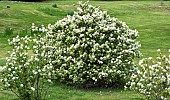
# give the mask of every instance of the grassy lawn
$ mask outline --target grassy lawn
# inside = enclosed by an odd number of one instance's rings
[[[59,83],[54,83],[56,84],[51,85],[48,91],[47,100],[144,100],[143,96],[140,95],[133,91],[125,91],[122,89],[90,89],[91,90],[85,89],[80,89],[73,87],[69,87]],[[3,91],[1,92],[0,93],[0,100],[18,100],[16,96],[12,93],[9,91]]]
[[[97,6],[101,6],[101,9],[106,10],[112,17],[116,17],[121,20],[127,23],[130,28],[138,30],[140,35],[139,39],[142,45],[141,50],[143,57],[156,56],[156,51],[159,47],[165,54],[170,47],[170,1],[163,2],[163,4],[159,1],[115,1],[113,2],[95,1],[90,2],[90,3]],[[5,58],[8,54],[7,55],[7,51],[11,49],[7,43],[7,39],[12,37],[16,35],[16,34],[7,37],[3,35],[6,28],[9,27],[14,29],[14,33],[20,33],[21,30],[26,29],[29,31],[32,22],[38,25],[42,24],[46,25],[49,23],[54,23],[58,20],[64,18],[67,14],[72,15],[77,5],[72,4],[76,4],[77,0],[73,1],[68,0],[66,1],[57,1],[38,3],[13,2],[0,2],[0,66],[5,65]],[[50,86],[49,91],[50,95],[47,96],[49,100],[123,100],[121,99],[128,100],[143,100],[144,98],[140,95],[133,91],[123,91],[123,89],[94,89],[90,90],[84,89],[78,89],[73,87],[69,87],[59,83],[57,83]],[[0,100],[13,100],[17,97],[12,93],[8,91],[0,91]],[[11,8],[5,8],[8,4]],[[57,7],[53,7],[56,3]],[[27,34],[22,34],[25,35]]]

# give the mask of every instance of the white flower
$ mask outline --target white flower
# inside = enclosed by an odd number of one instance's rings
[[[15,80],[17,78],[13,77],[12,80]]]
[[[36,24],[32,23],[32,27],[33,26]]]
[[[157,52],[160,52],[162,50],[158,49]]]
[[[21,84],[20,83],[20,87],[23,87],[25,85]]]
[[[161,62],[156,62],[160,65],[161,65]]]
[[[150,60],[152,60],[152,57],[147,58]]]
[[[162,59],[160,57],[156,57],[157,61],[158,60]]]
[[[6,82],[7,80],[7,78],[2,79]]]
[[[85,34],[80,34],[80,37],[83,37],[84,35]]]
[[[142,65],[143,61],[143,59],[139,61],[139,65]]]
[[[32,71],[34,75],[35,73],[35,76],[38,72],[34,70]]]
[[[49,82],[51,83],[52,82],[49,78],[48,81]]]
[[[38,71],[39,72],[41,72],[40,68]]]
[[[95,80],[95,77],[92,77],[93,80]]]
[[[8,71],[11,71],[11,68],[8,68]]]
[[[29,88],[33,91],[35,91],[35,88],[33,87]]]
[[[8,87],[12,85],[8,84],[7,84]]]

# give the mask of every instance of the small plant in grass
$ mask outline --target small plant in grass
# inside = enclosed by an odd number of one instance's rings
[[[155,58],[149,57],[150,58],[145,58],[139,61],[139,64],[137,68],[133,70],[135,71],[134,72],[131,76],[130,81],[126,84],[130,86],[130,89],[133,89],[144,95],[145,95],[147,100],[155,100],[153,99],[160,100],[170,100],[167,98],[170,98],[170,54],[168,57],[164,55],[160,52],[160,49],[158,49],[158,53],[161,55]],[[170,53],[170,50],[169,51]]]
[[[57,8],[58,8],[57,4],[53,4],[52,7]]]
[[[46,94],[42,94],[46,92],[44,92],[44,83],[49,82],[51,82],[52,72],[53,74],[53,68],[49,63],[47,59],[44,59],[44,57],[45,53],[43,52],[44,48],[42,48],[45,44],[44,40],[40,37],[36,38],[28,37],[29,36],[21,37],[21,39],[18,35],[17,37],[12,39],[12,41],[9,41],[9,43],[13,48],[13,50],[11,52],[9,57],[7,57],[7,59],[6,66],[3,67],[1,71],[2,78],[1,81],[3,82],[4,86],[3,90],[4,89],[9,89],[13,92],[22,100],[39,100],[43,98]],[[32,56],[28,56],[30,55],[27,53],[31,52],[32,50]]]
[[[53,25],[49,25],[47,28],[47,33],[45,37],[47,40],[46,42],[48,47],[52,47],[47,51],[52,53],[48,56],[48,59],[52,59],[52,64],[55,68],[57,77],[63,82],[70,84],[79,84],[91,86],[103,86],[119,84],[120,85],[124,84],[134,66],[133,59],[139,56],[139,51],[140,43],[136,40],[138,36],[138,32],[135,30],[131,30],[124,22],[120,21],[116,18],[112,18],[108,15],[106,11],[102,11],[99,7],[95,7],[87,3],[80,3],[80,7],[74,13],[72,16],[69,15],[65,18],[57,22]]]
[[[14,32],[13,33],[13,29],[14,28],[6,27],[4,31],[4,35],[7,36],[11,36]]]

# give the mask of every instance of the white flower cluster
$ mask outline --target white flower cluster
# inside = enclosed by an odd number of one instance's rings
[[[142,94],[144,94],[147,98],[148,99],[152,99],[152,100],[156,98],[156,100],[168,100],[168,95],[170,95],[170,54],[169,57],[165,57],[167,56],[161,54],[160,49],[158,49],[158,51],[160,54],[161,55],[155,58],[149,57],[150,58],[145,58],[139,61],[139,65],[138,66],[134,71],[134,72],[131,77],[129,82],[126,84],[131,86],[130,87],[130,88],[135,90]]]
[[[19,97],[21,97],[24,99],[31,99],[26,97],[33,95],[36,96],[37,96],[35,90],[42,88],[39,83],[38,85],[37,83],[49,81],[50,82],[51,81],[52,73],[54,73],[53,68],[49,63],[49,62],[46,58],[45,60],[44,53],[43,55],[45,49],[41,47],[43,47],[45,45],[43,41],[44,41],[44,38],[39,38],[41,37],[36,38],[25,36],[26,37],[21,37],[17,36],[17,37],[12,39],[11,42],[9,39],[9,43],[13,48],[13,49],[10,54],[10,57],[7,57],[7,59],[6,66],[3,67],[1,71],[2,75],[2,79],[1,80],[3,83],[5,87],[5,89],[8,89],[9,88],[17,93]],[[29,53],[32,55],[31,57],[27,54]]]
[[[46,33],[47,32],[47,28],[43,25],[41,25],[41,27],[34,26],[36,25],[33,23],[32,22],[31,33],[32,35],[36,34],[35,35],[39,33]]]
[[[138,32],[135,30],[131,30],[124,22],[120,21],[116,18],[112,18],[108,15],[106,11],[101,10],[97,7],[90,5],[86,2],[87,3],[80,3],[80,7],[74,12],[73,16],[68,16],[64,19],[60,20],[53,25],[49,25],[47,28],[47,33],[45,37],[46,39],[46,45],[49,49],[47,51],[49,55],[47,59],[51,60],[50,64],[56,68],[56,72],[58,77],[60,77],[61,81],[72,84],[76,83],[80,84],[89,83],[87,82],[99,83],[110,84],[115,82],[119,82],[123,80],[128,76],[130,72],[134,65],[133,59],[140,54],[139,50],[140,44],[136,39],[138,36]]]

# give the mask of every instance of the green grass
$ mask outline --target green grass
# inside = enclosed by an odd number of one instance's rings
[[[79,89],[75,87],[70,87],[60,83],[57,83],[50,85],[50,88],[48,88],[48,95],[46,95],[47,100],[123,100],[121,99],[128,100],[144,100],[143,96],[140,95],[133,91],[125,91],[122,89],[110,89],[112,88],[106,89],[99,89],[101,88],[95,89]],[[1,92],[0,93],[0,100],[18,100],[17,98],[14,94],[9,91],[3,91]]]
[[[160,1],[115,1],[113,2],[95,1],[90,2],[90,3],[97,6],[101,6],[101,9],[106,10],[112,17],[116,17],[120,20],[126,22],[128,26],[132,29],[138,30],[140,35],[139,39],[142,45],[141,49],[141,53],[142,53],[144,57],[154,56],[156,55],[156,51],[159,47],[166,55],[170,45],[170,1],[166,1],[162,6]],[[42,24],[46,25],[49,23],[54,23],[58,20],[64,18],[67,14],[72,15],[77,5],[72,5],[77,3],[77,1],[72,1],[68,0],[66,1],[57,1],[38,3],[14,2],[0,2],[0,66],[5,65],[5,57],[8,56],[7,51],[12,49],[7,45],[7,39],[15,36],[15,34],[11,36],[7,36],[7,37],[3,35],[4,31],[7,27],[13,28],[15,33],[19,33],[23,29],[29,30],[32,22],[38,25]],[[123,100],[121,99],[128,100],[143,100],[142,96],[133,91],[123,91],[123,89],[93,89],[91,90],[79,89],[72,87],[68,87],[62,84],[58,83],[50,86],[49,90],[50,95],[48,96],[48,100]],[[17,97],[9,91],[0,91],[0,100],[13,100]],[[10,5],[11,8],[6,8],[7,5]],[[51,5],[57,4],[56,8]],[[26,36],[26,33],[22,34]]]
[[[52,91],[50,92],[53,92],[49,97],[50,100],[53,100],[53,98],[59,98],[60,96],[60,100],[120,100],[124,99],[129,100],[143,100],[141,96],[132,91],[124,91],[121,89],[89,89],[91,90],[83,89],[79,89],[72,87],[66,87],[65,85],[58,83],[58,84],[51,86],[54,88],[50,90]],[[54,91],[57,90],[59,91]]]

